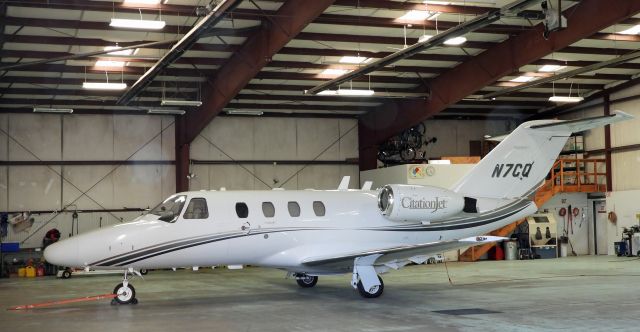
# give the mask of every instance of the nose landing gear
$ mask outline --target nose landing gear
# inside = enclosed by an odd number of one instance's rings
[[[123,282],[118,284],[113,291],[114,297],[111,302],[112,305],[119,304],[136,304],[139,302],[135,296],[136,294],[135,289],[130,283],[129,285],[129,280],[128,273],[130,269],[124,270]],[[132,270],[131,268],[131,272],[135,272]]]

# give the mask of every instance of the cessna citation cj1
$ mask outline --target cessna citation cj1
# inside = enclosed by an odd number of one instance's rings
[[[453,249],[503,240],[503,238],[482,235],[528,216],[538,209],[528,198],[545,178],[570,134],[632,118],[629,114],[618,112],[613,115],[571,121],[540,120],[523,123],[505,139],[453,187],[448,189],[428,186],[389,184],[376,191],[367,184],[360,190],[347,190],[348,179],[344,180],[337,190],[267,191],[194,191],[175,194],[148,213],[131,222],[82,234],[48,246],[44,254],[47,261],[61,266],[103,269],[120,269],[124,271],[124,280],[113,290],[118,303],[136,303],[135,290],[127,278],[140,270],[191,266],[250,265],[281,269],[293,276],[301,287],[314,287],[319,276],[352,273],[351,284],[365,298],[375,298],[382,294],[385,285],[379,275],[391,269],[398,269],[411,262],[423,263],[429,255]]]

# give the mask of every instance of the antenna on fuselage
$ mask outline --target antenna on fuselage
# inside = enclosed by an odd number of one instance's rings
[[[371,190],[371,189],[373,182],[374,181],[365,181],[361,189],[362,190]]]
[[[338,190],[348,190],[349,185],[350,181],[350,176],[344,176],[341,181],[338,187]]]

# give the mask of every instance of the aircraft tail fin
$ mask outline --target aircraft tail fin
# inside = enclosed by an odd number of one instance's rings
[[[633,118],[632,115],[619,111],[612,115],[567,121],[559,120],[539,120],[526,122],[520,125],[474,167],[469,173],[453,186],[451,190],[472,197],[503,198],[517,198],[526,196],[532,192],[545,178],[566,142],[572,133],[582,131]]]

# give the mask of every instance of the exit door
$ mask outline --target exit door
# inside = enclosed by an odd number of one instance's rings
[[[608,222],[606,208],[606,200],[593,201],[594,221],[594,230],[593,234],[595,246],[595,255],[608,255],[608,246],[609,248],[607,230]]]

